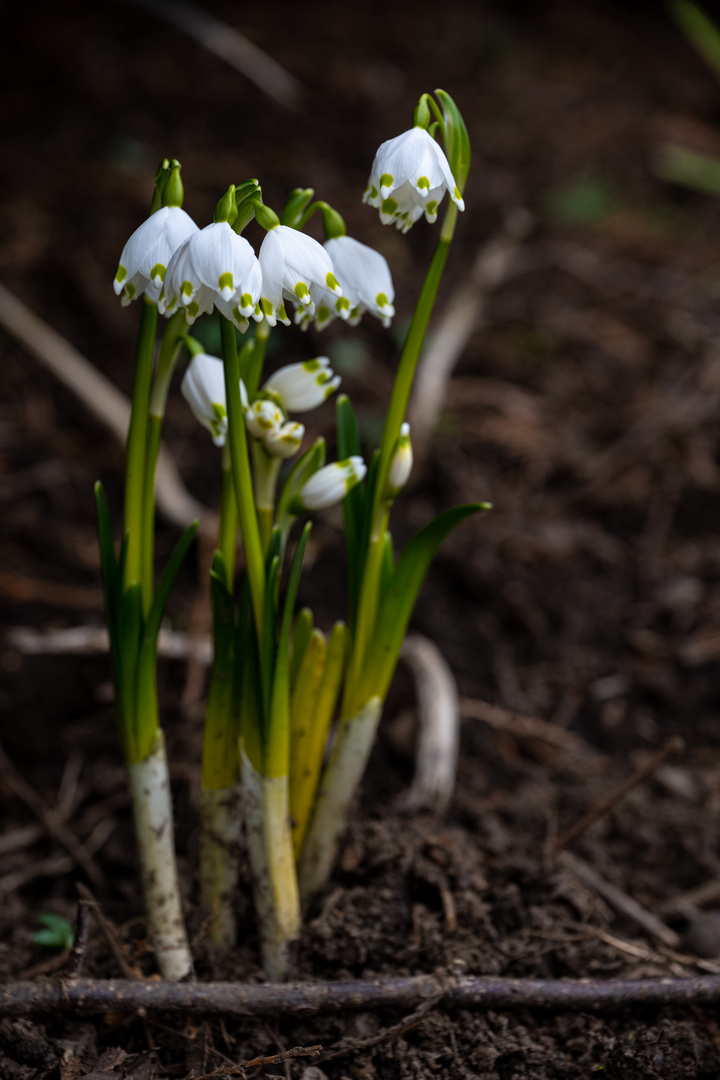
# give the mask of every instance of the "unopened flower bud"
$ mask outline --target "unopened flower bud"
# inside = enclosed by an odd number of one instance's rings
[[[327,508],[341,501],[366,474],[367,468],[361,457],[353,456],[347,459],[326,466],[320,469],[305,483],[298,497],[299,509],[313,511]]]
[[[279,430],[285,422],[285,418],[281,410],[272,401],[264,400],[258,400],[252,404],[245,414],[246,427],[251,436],[258,439],[264,439],[270,432]]]
[[[392,498],[406,485],[411,473],[413,462],[413,456],[409,424],[406,422],[402,424],[392,459],[388,476],[388,485]]]
[[[288,365],[279,369],[265,383],[264,389],[278,395],[286,411],[293,412],[310,410],[320,405],[339,387],[341,380],[339,376],[333,374],[328,357],[321,356],[305,362]]]
[[[268,432],[264,439],[264,447],[271,456],[282,458],[290,458],[299,450],[306,429],[302,423],[288,421],[278,429],[274,429]]]

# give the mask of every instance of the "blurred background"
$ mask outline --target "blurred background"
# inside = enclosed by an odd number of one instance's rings
[[[121,308],[110,286],[124,241],[147,214],[155,169],[164,155],[182,161],[186,210],[203,226],[229,183],[257,176],[268,204],[279,207],[293,186],[311,186],[344,215],[350,234],[384,252],[395,276],[397,318],[389,333],[367,317],[356,332],[278,331],[271,340],[271,365],[328,352],[359,412],[369,446],[377,439],[399,349],[438,231],[422,221],[404,238],[360,201],[376,146],[409,126],[418,95],[442,86],[466,116],[474,156],[456,239],[434,316],[429,351],[443,373],[417,423],[417,470],[395,516],[398,545],[440,508],[476,499],[491,500],[494,511],[463,526],[446,544],[422,594],[413,625],[440,645],[464,695],[570,728],[606,754],[656,747],[668,734],[683,733],[701,765],[717,765],[720,637],[720,344],[720,205],[715,158],[720,159],[720,82],[669,11],[658,4],[473,2],[364,3],[360,10],[236,4],[222,1],[68,3],[3,6],[0,48],[0,284],[70,343],[125,395],[130,390],[138,310]],[[92,484],[101,477],[116,511],[120,511],[124,452],[116,436],[15,335],[0,325],[0,696],[2,745],[40,790],[56,790],[73,747],[90,760],[85,791],[110,791],[118,772],[107,659],[101,655],[50,655],[18,628],[39,633],[103,625]],[[204,672],[166,660],[160,673],[176,775],[195,776]],[[218,456],[174,389],[164,437],[191,496],[214,509],[219,491]],[[325,623],[343,614],[343,556],[338,521],[331,515],[315,527],[312,556],[329,555],[331,571],[310,569],[302,597]],[[486,793],[520,751],[476,722],[464,730],[467,778]],[[204,631],[205,553],[200,545],[186,565],[169,604],[174,629]],[[329,405],[311,416],[309,437],[323,432],[333,444],[333,410]],[[158,555],[164,560],[178,535],[176,524],[159,520]]]

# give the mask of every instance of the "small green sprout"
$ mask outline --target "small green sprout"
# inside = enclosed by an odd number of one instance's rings
[[[32,938],[33,943],[47,947],[66,950],[72,947],[74,940],[74,928],[71,922],[62,916],[47,911],[38,915],[38,921],[43,924],[44,928],[36,932]]]

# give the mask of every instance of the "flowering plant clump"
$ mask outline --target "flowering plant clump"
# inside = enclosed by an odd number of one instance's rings
[[[446,189],[450,195],[437,246],[402,351],[380,446],[366,465],[348,396],[337,397],[337,460],[327,463],[324,439],[303,449],[305,426],[292,415],[320,407],[341,385],[328,356],[287,364],[263,378],[267,340],[278,322],[322,327],[338,317],[353,327],[367,311],[388,327],[395,312],[391,271],[383,255],[347,235],[341,215],[307,188],[294,190],[279,215],[265,204],[257,180],[231,185],[218,203],[213,222],[200,229],[183,210],[179,163],[165,160],[158,173],[150,216],[125,244],[114,286],[124,305],[139,299],[141,310],[128,444],[122,545],[117,552],[102,486],[97,485],[100,543],[121,742],[129,773],[148,916],[160,971],[166,979],[181,979],[193,969],[177,886],[168,775],[156,690],[156,641],[168,592],[197,525],[188,528],[156,584],[154,577],[154,485],[161,426],[172,376],[183,352],[190,354],[180,391],[221,454],[222,483],[217,544],[211,574],[214,651],[203,736],[200,895],[211,915],[211,939],[226,949],[237,939],[233,904],[240,833],[244,825],[254,880],[254,896],[266,975],[275,980],[289,976],[289,948],[301,931],[301,909],[326,885],[349,808],[362,776],[417,593],[440,542],[459,522],[487,505],[474,504],[444,512],[419,532],[396,560],[388,522],[393,503],[411,475],[413,456],[406,410],[418,358],[457,219],[471,156],[463,119],[448,94],[422,95],[410,130],[379,147],[364,199],[405,232],[422,216],[433,222]],[[328,634],[317,628],[310,610],[294,611],[311,523],[292,536],[297,519],[342,502],[349,569],[347,622],[337,622]],[[197,320],[217,313],[223,357],[210,356],[190,331]],[[243,233],[253,219],[265,234],[257,255]],[[324,246],[303,231],[317,212],[326,237]],[[167,319],[155,358],[158,312]],[[241,574],[235,566],[239,539],[245,561]],[[238,345],[253,320],[256,332]]]

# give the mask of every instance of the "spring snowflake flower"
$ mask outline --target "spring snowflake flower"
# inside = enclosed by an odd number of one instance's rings
[[[314,473],[301,489],[298,499],[300,506],[308,512],[327,508],[341,501],[356,484],[364,478],[368,469],[360,456],[353,456],[347,459],[325,466]]]
[[[401,135],[386,141],[379,147],[372,166],[369,180],[362,200],[379,210],[383,224],[395,223],[404,233],[424,214],[429,222],[436,220],[438,208],[446,189],[460,210],[464,210],[464,203],[444,152],[440,146],[424,127],[415,126]]]
[[[122,293],[121,302],[124,307],[144,293],[154,302],[158,301],[165,277],[168,264],[176,250],[190,237],[201,230],[180,206],[166,206],[157,210],[133,232],[123,248],[113,285],[116,296]]]
[[[263,389],[277,395],[286,411],[302,412],[315,408],[324,402],[339,386],[341,382],[340,376],[334,374],[330,366],[330,361],[325,355],[305,362],[288,365],[279,369],[266,382]]]
[[[367,310],[379,320],[385,328],[389,327],[395,312],[393,305],[395,290],[388,260],[373,248],[350,237],[336,237],[325,242],[325,250],[331,258],[342,287],[342,298],[337,300],[328,293],[315,297],[317,329],[321,329],[338,315],[355,327]]]
[[[269,325],[274,326],[278,318],[287,325],[289,321],[284,303],[286,299],[294,301],[310,314],[315,312],[310,290],[312,286],[326,289],[337,298],[342,297],[342,290],[336,279],[331,258],[319,243],[302,232],[287,226],[278,225],[267,232],[259,252],[259,261],[262,272],[262,287],[261,310]]]
[[[245,420],[247,429],[250,435],[257,439],[263,439],[270,433],[281,429],[286,419],[282,411],[274,402],[264,399],[258,399],[245,412]]]
[[[410,425],[406,422],[401,425],[400,432],[390,466],[388,477],[388,485],[394,497],[406,484],[411,474],[413,462],[413,455],[410,437]]]
[[[242,333],[247,329],[250,316],[261,318],[258,307],[261,293],[262,277],[259,263],[249,242],[234,232],[228,222],[220,221],[209,225],[192,236],[176,251],[167,268],[163,293],[160,298],[159,307],[162,313],[171,314],[181,306],[185,311],[187,322],[191,325],[202,313],[211,313],[215,305]]]
[[[286,458],[292,457],[299,450],[306,429],[302,423],[288,421],[279,428],[268,431],[263,440],[265,448],[272,457]]]
[[[215,445],[220,447],[225,444],[227,433],[227,409],[223,365],[221,359],[200,352],[191,359],[181,383],[181,391],[196,418],[211,434]],[[241,383],[241,388],[244,396],[244,387]]]

